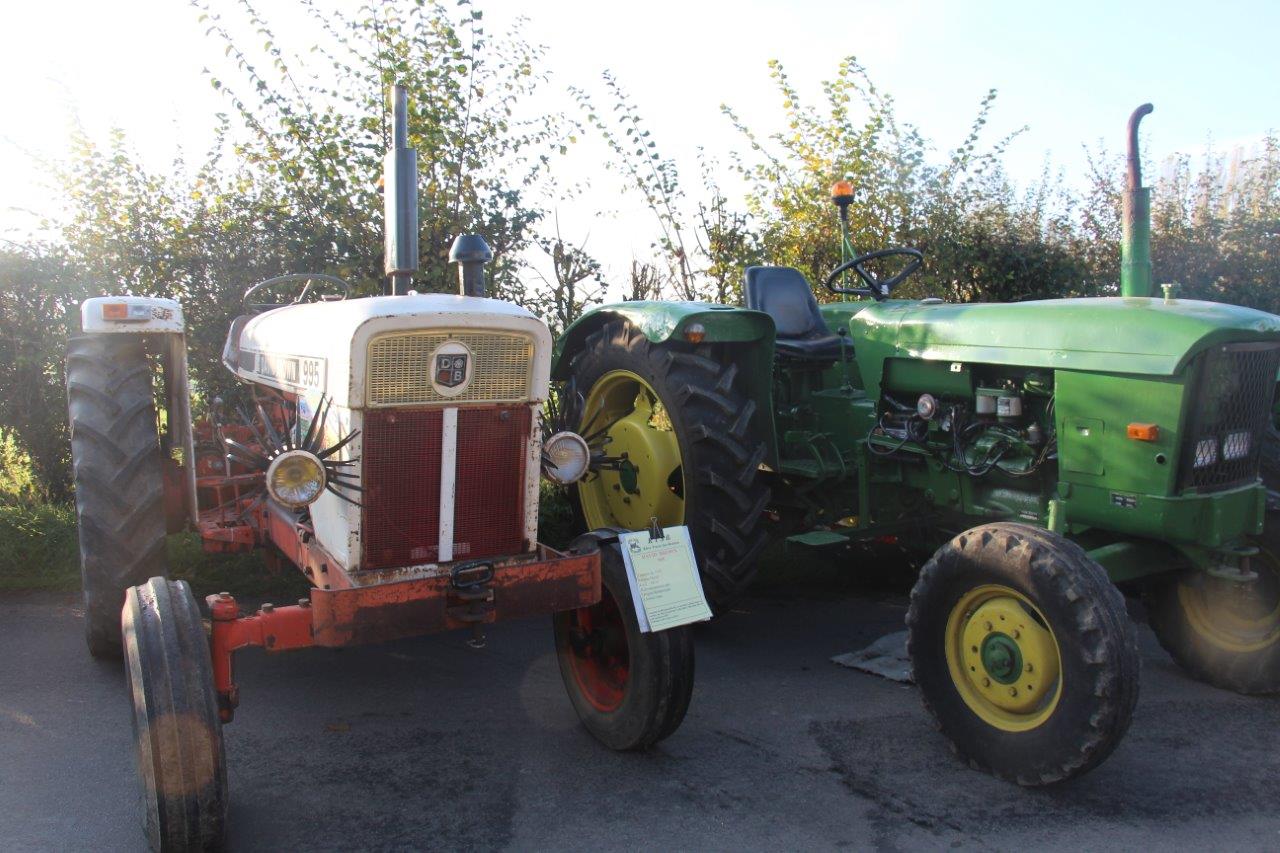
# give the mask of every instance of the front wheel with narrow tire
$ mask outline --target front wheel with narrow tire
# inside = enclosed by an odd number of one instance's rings
[[[959,756],[974,767],[1025,786],[1046,785],[1079,776],[1103,762],[1120,742],[1130,723],[1137,697],[1139,666],[1135,634],[1121,595],[1102,568],[1076,544],[1046,530],[1016,523],[993,523],[969,529],[939,549],[923,569],[912,593],[908,615],[909,651],[924,704]]]
[[[691,700],[694,677],[693,633],[688,625],[650,633],[640,632],[620,547],[614,535],[587,534],[575,540],[570,549],[581,552],[598,549],[601,557],[602,600],[594,606],[556,613],[553,618],[555,643],[561,675],[574,708],[585,729],[609,748],[617,750],[643,750],[671,735],[680,726]]]
[[[127,588],[167,573],[162,458],[158,440],[152,388],[152,369],[141,337],[128,334],[99,334],[74,336],[68,342],[67,391],[87,642],[91,655],[100,658],[121,657],[121,610]]]
[[[652,343],[638,328],[617,319],[594,331],[570,363],[573,393],[582,395],[576,426],[592,448],[590,474],[576,485],[576,495],[588,528],[644,529],[654,517],[664,526],[688,525],[709,602],[720,609],[740,594],[753,575],[760,552],[768,542],[763,517],[771,495],[758,470],[767,450],[764,441],[751,430],[756,405],[743,394],[737,366],[715,345],[678,342]]]
[[[1249,583],[1214,577],[1196,570],[1161,575],[1153,579],[1146,589],[1145,601],[1149,622],[1159,642],[1182,667],[1199,680],[1244,694],[1280,693],[1280,559],[1266,547],[1250,564],[1258,578]]]
[[[135,745],[140,776],[144,830],[153,851],[216,850],[224,839],[228,800],[224,750],[208,641],[195,600],[186,582],[154,578],[128,590],[123,615],[123,633],[128,682],[133,704]]]

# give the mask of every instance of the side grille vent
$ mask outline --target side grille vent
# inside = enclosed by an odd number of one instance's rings
[[[1192,408],[1181,453],[1179,490],[1193,489],[1201,493],[1225,490],[1249,483],[1257,478],[1262,444],[1268,432],[1280,358],[1280,346],[1269,343],[1218,346],[1200,355],[1193,369]]]

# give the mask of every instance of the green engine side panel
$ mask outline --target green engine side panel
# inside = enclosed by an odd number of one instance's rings
[[[1183,377],[1142,377],[1060,370],[1055,373],[1055,405],[1061,481],[1107,487],[1115,491],[1149,494],[1173,494],[1178,464],[1185,391]],[[1127,430],[1129,423],[1156,424],[1159,435],[1155,441],[1142,441],[1128,438]]]

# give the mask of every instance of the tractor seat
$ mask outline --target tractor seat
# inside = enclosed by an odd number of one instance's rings
[[[814,362],[830,362],[842,359],[841,338],[830,331],[820,313],[810,284],[801,272],[791,267],[753,266],[745,270],[745,295],[747,308],[765,312],[774,319],[776,330],[775,350],[779,357]]]

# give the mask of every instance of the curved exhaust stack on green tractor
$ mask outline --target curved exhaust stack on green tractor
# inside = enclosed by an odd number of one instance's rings
[[[908,619],[915,676],[930,712],[968,762],[1023,785],[1043,785],[1077,776],[1104,760],[1126,731],[1136,699],[1138,661],[1134,631],[1117,584],[1145,592],[1155,635],[1181,665],[1206,682],[1248,693],[1280,691],[1280,570],[1268,551],[1280,531],[1259,476],[1280,352],[1280,317],[1228,304],[1151,297],[1150,192],[1142,184],[1136,135],[1146,104],[1129,121],[1121,296],[1003,304],[947,304],[938,299],[894,300],[889,291],[921,262],[916,249],[885,249],[856,257],[850,245],[824,284],[834,298],[819,304],[801,272],[780,266],[747,269],[744,307],[682,302],[632,302],[596,307],[571,326],[559,340],[553,372],[592,451],[592,473],[574,491],[591,526],[638,526],[650,517],[689,527],[709,595],[722,607],[750,581],[759,554],[770,540],[841,555],[868,553],[848,545],[891,538],[932,556],[917,582]],[[893,277],[876,277],[864,263],[898,257],[905,266]],[[844,219],[855,192],[845,183],[832,195]]]
[[[1122,215],[1121,278],[1121,295],[1126,296],[1152,296],[1152,274],[1150,244],[1150,189],[1142,185],[1138,132],[1141,119],[1153,111],[1153,105],[1149,103],[1140,106],[1131,114],[1128,126],[1127,176]]]

